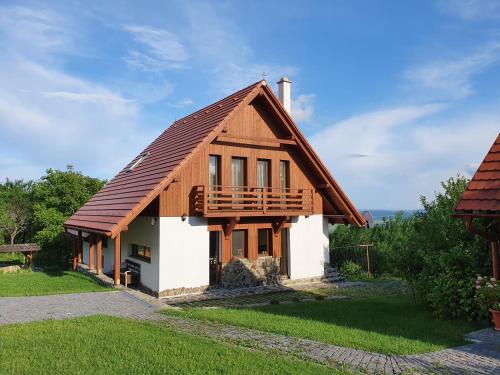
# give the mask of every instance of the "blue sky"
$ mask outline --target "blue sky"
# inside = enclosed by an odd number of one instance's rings
[[[262,78],[262,72],[273,87],[280,76],[287,75],[292,81],[293,117],[358,208],[410,209],[419,207],[419,194],[430,196],[440,188],[440,182],[459,172],[470,176],[484,156],[500,129],[500,2],[495,0],[431,1],[217,1],[209,2],[187,1],[12,2],[3,0],[0,6],[0,178],[39,178],[47,168],[64,168],[68,163],[88,175],[110,178],[174,120]]]

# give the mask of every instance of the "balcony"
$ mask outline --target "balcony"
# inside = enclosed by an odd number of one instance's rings
[[[194,205],[195,212],[205,217],[258,216],[289,216],[312,215],[313,211],[313,193],[312,189],[291,189],[269,188],[245,187],[217,186],[211,189],[207,186],[195,186]]]

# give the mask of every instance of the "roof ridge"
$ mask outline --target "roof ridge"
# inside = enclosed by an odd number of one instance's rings
[[[208,108],[216,106],[230,98],[236,96],[241,93],[252,89],[258,85],[263,83],[267,84],[268,83],[264,80],[259,80],[233,93],[228,95],[223,98],[218,100],[187,115],[173,122],[172,125],[185,121],[188,117],[194,116],[208,109]]]

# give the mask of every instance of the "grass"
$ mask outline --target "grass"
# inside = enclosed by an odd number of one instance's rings
[[[458,321],[440,320],[435,318],[422,306],[415,303],[409,295],[394,295],[344,300],[322,300],[306,302],[279,304],[248,308],[225,308],[209,309],[199,308],[179,310],[169,310],[164,313],[203,320],[208,320],[270,332],[309,339],[337,345],[388,354],[417,354],[465,344],[463,334],[479,328],[481,324]]]
[[[0,327],[0,374],[76,374],[80,373],[115,374],[218,374],[226,373],[239,374],[332,374],[340,375],[349,373],[275,353],[265,353],[242,348],[231,347],[224,344],[174,331],[168,328],[148,323],[112,317],[95,316],[91,317],[59,321],[49,321]]]
[[[58,272],[35,272],[27,270],[13,273],[0,273],[0,297],[27,296],[31,296],[59,294],[104,291],[109,289],[101,285],[88,276],[80,273],[64,271]]]

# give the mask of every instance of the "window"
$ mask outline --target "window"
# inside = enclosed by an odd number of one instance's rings
[[[289,166],[289,162],[281,159],[280,164],[280,187],[281,191],[286,191],[290,186]]]
[[[266,188],[271,186],[270,175],[270,160],[258,159],[257,162],[257,187],[260,188]]]
[[[258,255],[261,256],[267,256],[272,255],[272,231],[269,227],[265,229],[258,229]]]
[[[150,263],[151,261],[151,248],[147,246],[132,244],[132,254],[131,256],[140,260]]]
[[[221,185],[220,174],[220,156],[218,155],[210,155],[209,158],[209,186],[210,190],[214,190]]]
[[[127,173],[129,173],[133,171],[139,164],[143,162],[145,158],[149,155],[149,152],[141,155],[138,160],[131,165],[127,170]]]
[[[231,243],[232,251],[232,256],[238,258],[242,258],[246,257],[247,249],[247,231],[245,230],[236,230],[232,232],[232,239]]]
[[[231,175],[232,191],[244,191],[246,182],[246,158],[241,158],[233,157],[231,164]],[[242,198],[245,196],[241,194],[234,194],[232,198]],[[244,201],[234,200],[234,204],[240,204],[244,203]]]
[[[233,157],[232,159],[231,172],[232,186],[236,188],[241,188],[245,186],[246,180],[246,159],[244,158]]]

